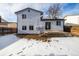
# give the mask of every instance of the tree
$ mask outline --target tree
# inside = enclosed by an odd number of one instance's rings
[[[49,18],[54,18],[52,19],[58,18],[60,18],[58,17],[62,14],[61,11],[61,5],[58,3],[57,3],[53,4],[53,5],[49,7],[48,12]]]

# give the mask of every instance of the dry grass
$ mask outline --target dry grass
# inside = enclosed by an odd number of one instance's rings
[[[49,42],[49,40],[46,40],[50,37],[42,37],[38,35],[34,34],[29,34],[31,35],[27,34],[26,35],[24,34],[16,34],[16,36],[22,38],[26,38],[30,40],[31,39],[37,40],[45,42]]]
[[[16,33],[6,32],[0,32],[0,36],[2,36],[10,34],[14,34]]]
[[[44,37],[42,36],[47,37],[67,37],[72,35],[68,32],[51,32],[49,33],[45,33],[40,36]]]
[[[63,32],[54,32],[52,33],[46,33],[37,35],[35,34],[27,35],[29,34],[24,35],[26,34],[16,34],[16,36],[22,38],[26,38],[30,40],[31,39],[33,39],[45,42],[50,42],[50,40],[48,40],[49,38],[54,37],[64,37],[69,36],[69,33]]]

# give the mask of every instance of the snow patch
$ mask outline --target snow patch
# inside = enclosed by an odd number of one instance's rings
[[[52,41],[47,43],[47,42],[38,41],[31,39],[32,40],[25,39],[21,39],[17,41],[9,46],[0,51],[0,56],[17,56],[15,55],[20,56],[70,56],[68,55],[74,56],[78,56],[79,54],[79,45],[78,47],[79,43],[79,37],[59,37],[55,38],[55,37],[50,39],[48,39]],[[12,37],[11,39],[13,39]]]

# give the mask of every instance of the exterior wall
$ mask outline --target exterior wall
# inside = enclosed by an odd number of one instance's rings
[[[56,23],[56,21],[43,21],[42,25],[46,25],[45,24],[45,22],[51,22],[51,30],[56,31],[63,31],[64,24],[64,20],[59,20],[61,21],[61,25],[57,26]],[[45,27],[46,26],[44,26],[44,27]]]
[[[16,23],[8,23],[8,28],[16,28],[17,27]]]
[[[0,28],[3,27],[7,27],[9,25],[6,23],[0,23]]]
[[[50,24],[52,25],[51,28],[52,29],[58,31],[63,31],[63,25],[64,25],[63,21],[61,21],[61,25],[57,26],[56,23],[56,21],[54,21]]]
[[[18,25],[17,23],[18,31],[18,33],[23,34],[34,34],[35,33],[36,34],[37,33],[38,35],[39,31],[37,31],[36,26],[37,28],[40,24],[40,19],[41,13],[39,12],[35,12],[37,11],[30,10],[30,11],[29,13],[26,9],[25,11],[19,12],[17,15],[17,21]],[[27,18],[26,19],[22,19],[22,14],[26,14]],[[34,30],[29,30],[29,26],[32,25],[34,26]],[[22,30],[22,26],[24,26],[22,25],[27,26],[27,29],[26,30]]]

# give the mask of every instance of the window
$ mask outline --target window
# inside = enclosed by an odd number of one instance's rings
[[[57,21],[56,24],[57,26],[61,25],[61,21]]]
[[[26,14],[22,14],[22,19],[26,19]]]
[[[51,28],[51,22],[45,22],[45,28],[46,30],[50,30]]]
[[[34,27],[33,26],[29,26],[29,30],[34,30]]]
[[[22,30],[26,30],[26,26],[22,26]]]
[[[28,11],[29,12],[30,12],[29,8]]]

